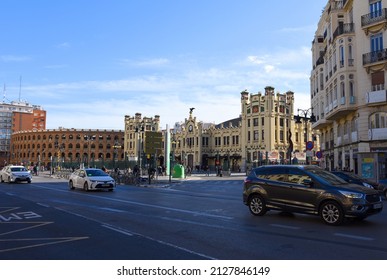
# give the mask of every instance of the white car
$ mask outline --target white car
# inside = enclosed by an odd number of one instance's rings
[[[29,170],[27,170],[25,166],[8,165],[3,168],[0,173],[0,181],[3,182],[13,183],[14,182],[20,182],[24,181],[30,183],[31,183],[32,179],[32,176]]]
[[[68,184],[71,190],[78,188],[83,189],[87,191],[92,190],[97,190],[106,189],[112,191],[116,186],[115,180],[106,173],[100,169],[94,168],[87,168],[81,169],[75,171],[70,175]]]

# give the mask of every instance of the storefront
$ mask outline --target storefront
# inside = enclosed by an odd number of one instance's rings
[[[359,168],[358,172],[361,177],[375,181],[379,181],[379,180],[387,178],[387,152],[375,151],[377,152],[362,152],[357,154],[359,164]]]

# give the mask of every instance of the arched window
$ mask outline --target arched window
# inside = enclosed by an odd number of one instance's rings
[[[387,113],[385,112],[375,112],[369,116],[369,128],[371,129],[386,128],[387,126],[386,121],[387,123]]]

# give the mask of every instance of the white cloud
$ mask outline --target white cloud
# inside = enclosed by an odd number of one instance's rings
[[[68,42],[63,42],[56,45],[56,47],[60,49],[66,49],[71,47],[70,43]]]
[[[61,126],[72,128],[93,128],[124,129],[124,116],[142,112],[142,116],[152,117],[159,114],[162,127],[183,121],[188,117],[189,107],[195,107],[195,115],[199,121],[219,123],[240,116],[240,92],[245,89],[253,93],[264,91],[265,86],[273,86],[276,91],[283,93],[289,90],[295,92],[296,108],[309,108],[309,67],[310,55],[306,48],[301,48],[296,50],[279,50],[269,55],[260,54],[248,56],[243,63],[213,67],[204,67],[193,63],[194,67],[183,67],[171,64],[170,60],[154,60],[154,65],[169,63],[168,70],[154,71],[150,74],[133,75],[125,79],[84,81],[23,87],[23,96],[44,107],[48,113],[47,128],[55,128]]]
[[[170,60],[166,58],[151,58],[149,59],[138,60],[126,59],[121,59],[118,63],[124,66],[137,67],[156,67],[165,66],[169,64],[170,62]]]
[[[31,57],[27,56],[23,56],[9,55],[2,55],[0,56],[0,60],[1,60],[5,62],[19,62],[31,60]]]

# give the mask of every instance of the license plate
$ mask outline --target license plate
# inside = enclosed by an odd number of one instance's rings
[[[374,209],[378,209],[382,208],[382,204],[380,203],[376,204],[375,203],[373,207]]]

